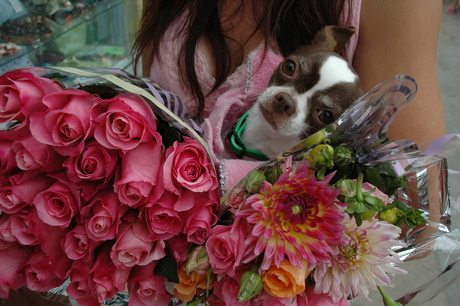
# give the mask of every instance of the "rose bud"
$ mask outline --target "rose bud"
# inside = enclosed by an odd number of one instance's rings
[[[199,245],[192,250],[188,258],[186,263],[185,268],[186,275],[190,275],[190,273],[197,272],[195,273],[202,274],[207,274],[207,273],[211,266],[210,267],[209,258],[206,249],[203,245]]]
[[[250,271],[245,272],[241,277],[240,288],[238,294],[238,301],[243,302],[247,301],[253,297],[261,292],[263,285],[262,277],[258,274],[257,270],[257,266],[253,266]]]
[[[253,194],[254,194],[258,193],[260,189],[263,185],[266,180],[266,176],[262,173],[256,170],[253,170],[249,172],[245,178],[245,185],[246,190]]]

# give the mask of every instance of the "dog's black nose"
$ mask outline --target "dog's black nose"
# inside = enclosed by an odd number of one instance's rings
[[[276,104],[274,108],[275,112],[282,113],[284,113],[290,116],[294,114],[296,110],[296,106],[295,102],[288,93],[282,92],[275,95],[275,102]]]

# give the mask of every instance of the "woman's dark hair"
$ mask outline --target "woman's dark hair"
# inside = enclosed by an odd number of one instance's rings
[[[137,34],[133,47],[134,67],[136,67],[143,55],[151,58],[160,57],[159,50],[159,44],[169,26],[179,17],[187,11],[186,18],[182,31],[186,31],[186,35],[178,60],[178,64],[184,67],[185,75],[181,77],[181,81],[185,83],[196,98],[199,112],[203,109],[205,96],[210,93],[203,93],[199,84],[195,70],[195,54],[198,42],[201,37],[205,37],[209,40],[216,66],[215,83],[211,92],[218,88],[225,80],[230,73],[231,59],[225,36],[221,27],[218,10],[219,0],[146,0],[140,29]],[[260,30],[265,38],[265,42],[274,41],[284,57],[302,45],[310,43],[318,31],[327,25],[338,25],[346,0],[245,0],[253,2],[254,7],[262,8],[261,14],[255,16],[258,26],[256,30]],[[256,16],[265,16],[260,19]]]

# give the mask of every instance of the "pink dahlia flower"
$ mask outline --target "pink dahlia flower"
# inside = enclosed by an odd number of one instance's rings
[[[393,286],[387,273],[393,274],[404,274],[408,272],[393,265],[401,262],[397,254],[392,249],[392,247],[401,246],[405,246],[405,242],[397,241],[400,233],[400,228],[391,224],[374,219],[370,221],[364,221],[358,228],[354,219],[347,216],[345,223],[346,228],[344,232],[348,241],[345,245],[338,246],[339,253],[332,257],[332,263],[328,264],[319,264],[316,268],[313,274],[316,283],[314,291],[316,294],[325,293],[329,294],[336,303],[343,298],[347,298],[350,294],[353,296],[360,295],[367,298],[369,292],[368,287],[377,290],[377,286]]]
[[[305,165],[294,170],[292,168],[281,175],[277,182],[273,184],[265,182],[259,193],[249,197],[244,206],[235,214],[246,219],[247,222],[254,225],[252,233],[258,240],[254,251],[256,255],[264,253],[264,258],[260,269],[265,270],[269,268],[272,263],[279,267],[281,262],[286,256],[293,265],[301,267],[304,260],[310,263],[312,267],[317,263],[330,263],[330,254],[335,251],[331,246],[343,243],[342,231],[344,227],[341,223],[344,216],[336,199],[340,190],[335,190],[328,185],[328,181],[318,181],[315,177],[314,172]]]

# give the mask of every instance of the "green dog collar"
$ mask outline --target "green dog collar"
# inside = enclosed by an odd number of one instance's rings
[[[230,148],[233,153],[240,159],[241,159],[245,156],[261,161],[264,161],[270,159],[265,155],[259,151],[248,148],[245,146],[242,140],[242,136],[247,125],[247,117],[249,112],[247,112],[242,115],[240,119],[231,129],[227,137]]]

